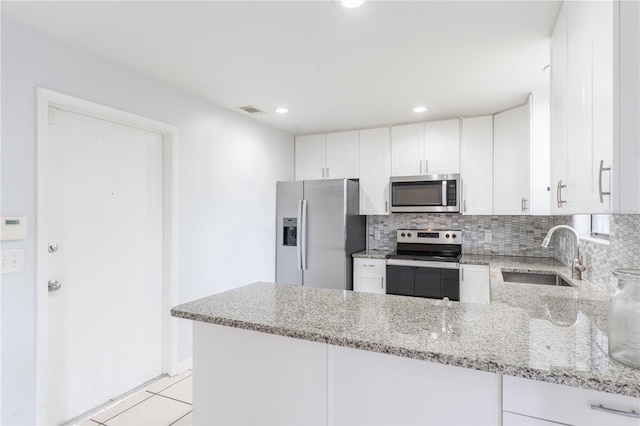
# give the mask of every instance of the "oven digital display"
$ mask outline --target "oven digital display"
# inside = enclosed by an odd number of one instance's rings
[[[437,232],[418,232],[417,235],[418,238],[439,238],[439,233]]]

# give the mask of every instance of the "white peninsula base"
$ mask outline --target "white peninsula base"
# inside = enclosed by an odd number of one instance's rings
[[[229,327],[194,321],[194,425],[233,424],[396,424],[475,424],[499,424],[501,420],[501,393],[500,376],[496,374],[429,362]]]

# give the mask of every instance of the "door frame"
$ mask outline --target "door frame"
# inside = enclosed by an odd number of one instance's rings
[[[45,275],[47,248],[43,187],[47,177],[46,173],[47,167],[44,148],[47,141],[49,113],[49,106],[125,125],[162,134],[163,140],[163,274],[162,292],[163,296],[162,334],[163,338],[162,374],[174,375],[180,372],[178,340],[178,321],[171,317],[170,309],[178,303],[178,203],[179,187],[178,183],[179,153],[178,149],[179,127],[43,88],[38,86],[36,106],[37,110],[36,127],[36,251],[36,276],[35,289],[36,311],[36,417],[38,424],[42,424],[47,389],[46,385],[48,348],[47,343],[48,290],[46,284],[48,278]]]

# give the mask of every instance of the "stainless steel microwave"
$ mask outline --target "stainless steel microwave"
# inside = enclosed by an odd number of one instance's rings
[[[460,174],[448,174],[446,175],[431,175],[396,177],[392,177],[390,181],[390,196],[391,212],[436,212],[440,213],[455,212],[460,212],[461,195]]]

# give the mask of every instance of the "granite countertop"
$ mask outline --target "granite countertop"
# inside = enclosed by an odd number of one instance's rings
[[[365,251],[358,252],[353,254],[352,257],[355,258],[381,259],[385,259],[388,254],[392,253],[392,251],[384,250],[363,250]]]
[[[489,264],[491,272],[491,305],[462,303],[410,297],[313,288],[259,282],[172,308],[172,316],[389,354],[623,395],[640,397],[640,370],[629,368],[615,362],[608,357],[607,322],[608,292],[587,281],[571,281],[576,287],[561,287],[527,284],[503,283],[501,270],[555,271],[570,279],[569,268],[553,260],[524,258],[464,256],[462,264]]]

